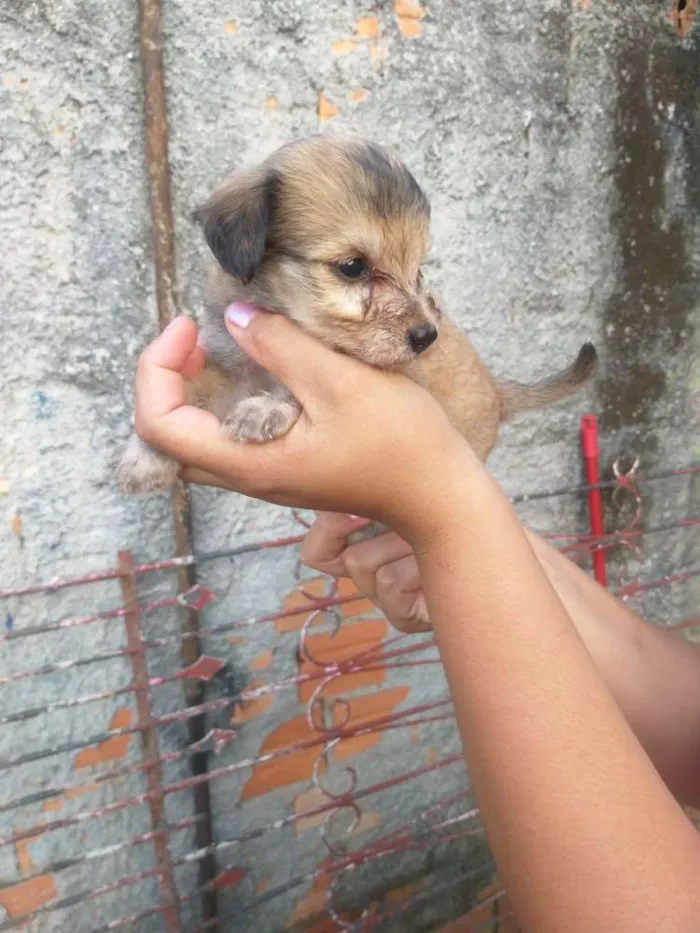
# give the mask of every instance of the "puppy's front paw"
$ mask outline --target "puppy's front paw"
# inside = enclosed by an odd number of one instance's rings
[[[128,495],[135,496],[164,492],[174,485],[178,478],[180,463],[145,444],[142,440],[133,434],[127,445],[117,469],[117,482],[121,491]]]
[[[299,404],[292,398],[282,398],[269,395],[250,396],[240,402],[232,414],[223,423],[223,429],[227,436],[243,442],[262,443],[284,436],[291,429],[298,419],[301,412]]]

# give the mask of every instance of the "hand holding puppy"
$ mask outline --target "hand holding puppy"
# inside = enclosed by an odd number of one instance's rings
[[[275,503],[327,511],[356,513],[391,525],[406,537],[424,539],[445,529],[452,521],[450,511],[451,493],[484,469],[431,395],[404,376],[381,371],[332,351],[284,318],[242,306],[227,316],[227,328],[242,350],[287,386],[302,403],[302,415],[288,434],[263,445],[248,445],[225,438],[218,420],[212,413],[186,404],[186,378],[193,378],[206,362],[197,344],[197,328],[193,321],[180,317],[146,349],[140,358],[137,375],[135,429],[142,440],[185,465],[184,478],[230,489]]]

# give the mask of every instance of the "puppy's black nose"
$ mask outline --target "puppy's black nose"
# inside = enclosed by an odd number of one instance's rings
[[[416,354],[419,354],[426,350],[437,338],[438,332],[435,326],[431,325],[421,325],[408,332],[408,339],[411,347]]]

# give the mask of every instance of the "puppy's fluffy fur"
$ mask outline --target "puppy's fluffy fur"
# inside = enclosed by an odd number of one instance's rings
[[[265,442],[286,434],[300,415],[300,405],[287,390],[239,350],[224,325],[224,311],[233,301],[245,301],[277,313],[284,314],[331,347],[377,367],[401,371],[431,392],[483,461],[496,443],[500,423],[517,412],[550,404],[574,394],[595,370],[596,354],[592,344],[585,344],[573,364],[547,381],[528,387],[492,375],[460,329],[448,319],[420,273],[428,246],[430,208],[425,195],[403,162],[377,145],[364,140],[319,136],[286,145],[256,168],[235,172],[196,214],[217,262],[207,278],[201,334],[208,357],[204,373],[189,384],[189,402],[216,413],[228,435],[240,441]],[[179,465],[132,436],[118,470],[119,486],[132,495],[167,489],[177,478]]]

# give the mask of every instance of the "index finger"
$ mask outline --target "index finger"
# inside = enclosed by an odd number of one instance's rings
[[[321,572],[336,576],[349,576],[343,556],[348,544],[348,536],[366,525],[369,520],[358,517],[327,512],[319,512],[318,516],[305,538],[300,549],[300,558],[303,563]]]

